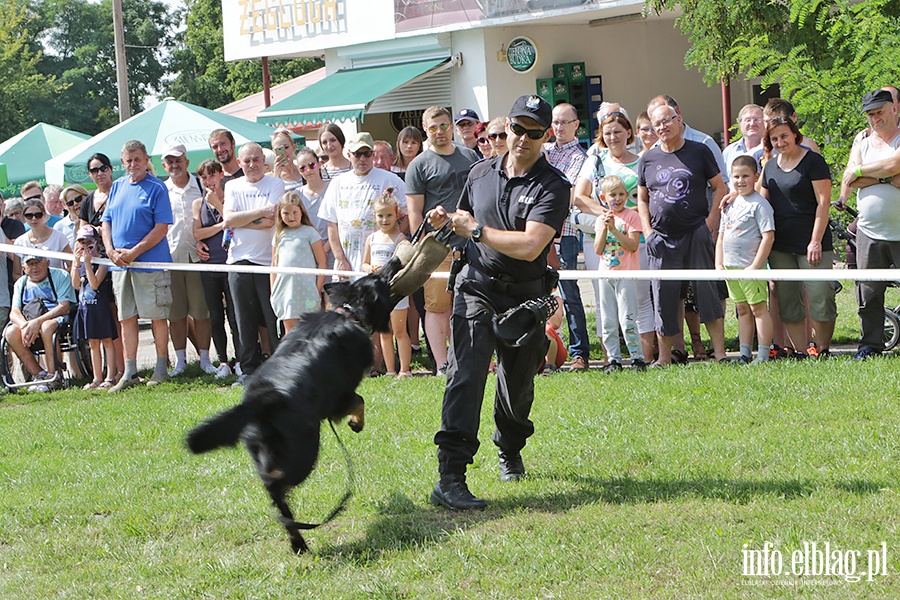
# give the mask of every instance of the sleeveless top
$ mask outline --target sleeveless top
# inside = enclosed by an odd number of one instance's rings
[[[222,248],[222,240],[224,231],[220,231],[209,237],[203,240],[208,246],[208,250],[210,257],[207,262],[213,264],[225,264],[227,257],[227,250]],[[215,208],[209,205],[205,197],[202,200],[200,212],[200,219],[202,227],[208,227],[222,222],[223,217]]]

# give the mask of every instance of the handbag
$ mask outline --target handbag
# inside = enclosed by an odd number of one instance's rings
[[[50,309],[47,305],[44,297],[39,298],[33,298],[23,305],[21,311],[26,320],[30,321],[35,319],[48,312]],[[55,300],[57,297],[57,293],[52,279],[52,275],[48,270],[48,278]],[[24,283],[20,292],[20,303],[24,292]]]

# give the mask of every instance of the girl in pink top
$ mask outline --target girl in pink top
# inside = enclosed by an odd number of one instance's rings
[[[619,177],[612,175],[604,178],[601,183],[601,198],[606,207],[596,221],[594,246],[599,258],[599,271],[636,270],[640,268],[638,250],[642,228],[640,218],[636,211],[626,207],[628,192],[624,183]],[[602,341],[608,362],[606,373],[622,369],[622,359],[618,332],[620,326],[634,367],[643,370],[646,366],[636,325],[637,305],[637,290],[635,281],[618,279],[600,279],[598,300],[601,317]]]

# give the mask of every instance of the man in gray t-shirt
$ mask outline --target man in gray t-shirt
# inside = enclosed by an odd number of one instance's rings
[[[445,108],[434,106],[423,112],[423,125],[430,147],[411,162],[405,176],[410,231],[415,232],[423,222],[425,213],[441,205],[448,213],[454,212],[471,167],[478,159],[477,153],[465,147],[453,144],[451,115]],[[447,360],[447,345],[449,341],[451,305],[451,295],[446,290],[446,282],[442,279],[430,279],[424,287],[425,331],[436,369],[443,367]],[[448,272],[450,262],[450,257],[436,270]]]

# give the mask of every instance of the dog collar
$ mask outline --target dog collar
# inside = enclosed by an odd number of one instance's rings
[[[349,318],[358,322],[360,320],[356,316],[349,304],[345,304],[336,308],[335,311],[336,312],[343,315],[348,318]]]

